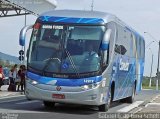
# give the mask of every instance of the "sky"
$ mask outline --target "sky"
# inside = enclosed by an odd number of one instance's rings
[[[145,38],[146,46],[149,46],[146,48],[145,67],[144,76],[149,76],[150,75],[151,67],[151,59],[153,53],[153,73],[152,75],[155,76],[157,69],[158,47],[158,43],[156,42],[151,42],[154,40],[160,41],[160,32],[159,27],[160,29],[160,22],[159,24],[160,18],[160,0],[94,0],[94,10],[99,11],[107,12],[115,15],[138,32]],[[0,52],[16,56],[18,56],[18,52],[21,48],[18,43],[20,30],[24,27],[24,16],[19,16],[21,17],[0,18]],[[86,10],[91,10],[91,4],[92,0],[57,0],[58,4],[57,8],[55,9],[67,9]],[[34,24],[36,17],[32,15],[28,15],[27,18],[27,25]],[[27,43],[28,45],[29,39],[28,37],[27,39]],[[146,33],[144,35],[144,32],[148,32]],[[28,32],[28,36],[29,38],[29,33]],[[151,43],[151,45],[147,45]]]

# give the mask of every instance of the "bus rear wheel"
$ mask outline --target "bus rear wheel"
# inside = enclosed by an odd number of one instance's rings
[[[47,108],[51,108],[55,106],[55,102],[43,101],[44,106]]]
[[[135,92],[135,86],[136,88],[135,83],[132,88],[132,95],[130,97],[126,98],[126,102],[129,103],[133,103],[134,102]]]

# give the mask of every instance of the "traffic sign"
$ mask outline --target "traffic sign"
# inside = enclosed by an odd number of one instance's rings
[[[20,57],[19,55],[19,60],[22,61],[24,60],[24,52],[25,51],[21,50],[19,52]]]
[[[24,55],[24,51],[22,50],[20,50],[19,53],[19,55]]]
[[[19,56],[19,60],[22,61],[24,60],[24,56]]]

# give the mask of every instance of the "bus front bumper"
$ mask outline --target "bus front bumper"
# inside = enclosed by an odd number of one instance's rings
[[[78,92],[79,88],[78,89],[77,88],[75,92],[71,90],[75,90],[76,87],[68,87],[63,86],[61,91],[58,91],[56,90],[57,86],[52,86],[52,89],[54,90],[44,88],[47,87],[49,87],[49,85],[41,84],[41,86],[39,86],[33,85],[27,82],[26,81],[26,85],[25,94],[27,98],[33,100],[33,99],[37,100],[48,101],[60,103],[70,103],[75,104],[92,105],[101,105],[106,103],[108,88],[109,87],[103,88],[100,87],[102,86],[95,87],[97,88],[81,91],[83,90],[79,91]],[[60,95],[61,97],[61,98],[59,97]]]

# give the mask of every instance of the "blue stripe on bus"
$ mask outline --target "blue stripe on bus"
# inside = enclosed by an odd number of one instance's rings
[[[103,19],[95,18],[77,18],[63,17],[48,16],[40,16],[39,19],[44,22],[55,22],[70,23],[76,23],[91,24],[103,24],[104,22],[104,20]]]
[[[55,22],[59,22],[64,21],[70,19],[68,18],[64,18],[66,17],[55,20]]]
[[[104,50],[108,50],[109,46],[109,42],[107,45],[107,43],[105,44],[101,44],[101,49]]]
[[[43,21],[47,21],[48,23],[49,19],[50,18],[52,17],[48,16],[44,16]]]
[[[75,79],[69,79],[55,78],[46,77],[42,76],[29,72],[27,72],[27,77],[38,82],[43,84],[47,84],[49,82],[54,80],[55,82],[56,80],[56,85],[59,86],[81,86],[91,84],[90,80],[91,81],[93,81],[93,83],[96,83],[101,81],[102,80],[102,76],[91,77],[89,78]]]
[[[77,22],[78,23],[80,23],[83,19],[84,18],[80,18]]]

